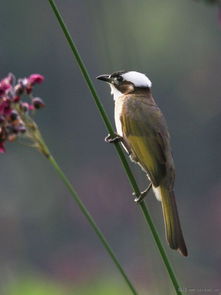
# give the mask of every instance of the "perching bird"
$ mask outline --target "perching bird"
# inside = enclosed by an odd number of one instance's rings
[[[146,174],[150,182],[149,186],[139,197],[134,200],[141,201],[151,186],[157,199],[161,201],[164,219],[166,235],[167,240],[171,248],[177,250],[185,256],[187,256],[187,250],[181,228],[176,204],[174,191],[175,171],[174,163],[171,151],[170,138],[166,122],[164,116],[153,98],[151,91],[152,83],[146,75],[135,71],[119,71],[109,75],[101,75],[96,78],[106,82],[111,86],[111,93],[114,97],[115,105],[115,121],[117,132],[114,138],[107,136],[107,142],[113,142],[120,141],[130,156],[131,160],[139,164],[142,169]]]

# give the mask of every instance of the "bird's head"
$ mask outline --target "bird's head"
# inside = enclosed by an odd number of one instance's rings
[[[119,71],[111,74],[106,74],[98,76],[97,79],[107,82],[110,86],[112,91],[113,96],[119,96],[123,94],[127,94],[138,91],[143,90],[148,90],[152,87],[152,83],[146,75],[142,73],[134,71]]]

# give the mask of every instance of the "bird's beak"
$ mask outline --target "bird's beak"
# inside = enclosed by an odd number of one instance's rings
[[[104,74],[105,75],[100,75],[95,78],[98,79],[102,81],[104,81],[110,83],[111,81],[110,75]]]

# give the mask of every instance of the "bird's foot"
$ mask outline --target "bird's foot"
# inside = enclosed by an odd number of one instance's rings
[[[105,142],[110,143],[114,143],[121,142],[123,141],[123,137],[119,135],[116,133],[114,133],[114,136],[113,136],[109,134],[105,137]]]
[[[139,196],[135,196],[137,197],[133,200],[137,203],[138,203],[142,202],[144,198],[145,198],[152,186],[152,183],[150,183],[148,187],[143,191],[141,192]],[[135,193],[132,194],[135,195]]]
[[[114,135],[113,136],[109,134],[105,138],[105,142],[110,143],[118,143],[120,142],[123,146],[129,155],[129,157],[132,153],[131,149],[129,145],[125,139],[121,136],[115,132],[114,131]]]

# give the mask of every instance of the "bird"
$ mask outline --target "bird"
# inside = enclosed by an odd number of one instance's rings
[[[165,118],[155,101],[152,95],[152,82],[145,74],[135,71],[118,71],[111,74],[106,74],[100,75],[96,78],[109,84],[115,104],[114,115],[116,130],[113,137],[109,134],[105,140],[111,143],[120,142],[129,155],[130,159],[134,162],[138,164],[145,173],[150,183],[146,190],[141,193],[135,200],[137,202],[142,202],[145,196],[151,188],[156,196],[157,200],[161,202],[165,227],[165,233],[167,241],[170,247],[184,256],[188,256],[187,248],[184,239],[179,218],[175,197],[174,189],[175,175],[175,169],[170,140],[170,136]]]

